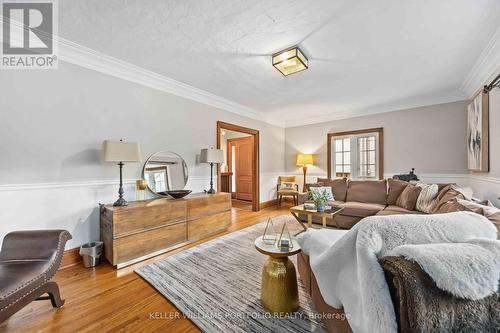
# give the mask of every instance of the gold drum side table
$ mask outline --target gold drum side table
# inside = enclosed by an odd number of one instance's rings
[[[258,237],[255,241],[255,246],[258,251],[269,256],[262,270],[261,301],[264,308],[268,311],[275,314],[287,314],[295,312],[299,307],[299,303],[297,279],[295,267],[288,257],[299,253],[302,250],[296,240],[292,239],[293,247],[285,249],[272,245],[266,244],[262,239],[262,237]]]

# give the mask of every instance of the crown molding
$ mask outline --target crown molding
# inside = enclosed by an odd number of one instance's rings
[[[59,60],[132,82],[204,104],[212,106],[219,109],[253,119],[263,121],[272,125],[281,126],[281,122],[273,122],[266,118],[261,112],[203,90],[194,87],[116,58],[68,40],[58,36],[53,37],[58,45],[58,53]]]
[[[474,94],[480,90],[489,78],[493,75],[496,70],[500,69],[500,26],[494,34],[467,75],[460,88],[467,96],[468,98],[472,98]]]

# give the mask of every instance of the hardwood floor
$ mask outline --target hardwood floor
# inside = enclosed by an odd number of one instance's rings
[[[58,310],[53,309],[49,301],[40,301],[32,303],[0,325],[0,332],[136,332],[199,332],[198,328],[190,321],[182,316],[172,304],[132,270],[137,268],[225,234],[223,233],[200,241],[120,270],[116,270],[106,262],[93,269],[87,269],[80,265],[60,270],[55,277],[61,289],[61,295],[66,301],[64,307]],[[234,208],[232,210],[232,222],[227,233],[247,227],[257,223],[266,221],[268,217],[290,214],[287,207],[280,209],[270,207],[257,212]]]

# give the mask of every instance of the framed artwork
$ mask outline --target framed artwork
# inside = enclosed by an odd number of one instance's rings
[[[467,108],[467,114],[468,118],[467,125],[467,146],[468,168],[470,171],[489,172],[489,94],[481,90],[473,99]]]

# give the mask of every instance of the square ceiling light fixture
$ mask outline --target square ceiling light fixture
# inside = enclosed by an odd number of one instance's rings
[[[302,52],[297,46],[275,53],[272,57],[273,66],[281,72],[285,76],[304,70],[308,68],[308,60]]]

